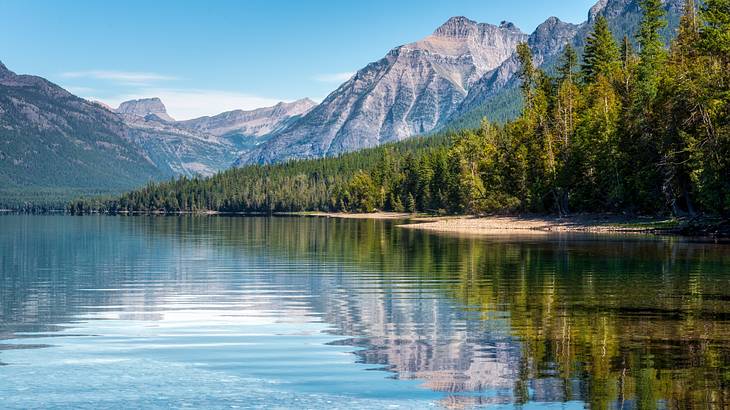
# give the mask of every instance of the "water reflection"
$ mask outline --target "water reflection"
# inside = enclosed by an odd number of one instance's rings
[[[109,337],[131,327],[144,337],[123,339],[125,348],[148,343],[144,354],[177,362],[187,360],[215,369],[295,384],[298,391],[381,398],[426,398],[448,407],[535,402],[584,404],[596,408],[727,408],[730,403],[730,257],[727,246],[686,242],[674,239],[558,236],[547,238],[478,239],[440,236],[393,228],[392,223],[375,221],[343,221],[312,218],[189,218],[33,217],[9,216],[0,218],[0,342],[0,361],[5,361],[0,377],[16,364],[6,357],[25,357],[55,348],[36,350],[55,333],[67,340],[81,329]],[[291,371],[292,362],[312,359],[300,356],[329,353],[325,346],[354,354],[363,367],[357,369],[328,356],[299,372]],[[386,379],[366,389],[356,384],[361,376],[373,380],[367,369],[384,369],[397,379],[415,381],[402,387]],[[152,343],[167,347],[173,340],[186,348],[186,356],[148,347]],[[271,338],[263,348],[256,347],[254,334]],[[331,339],[317,337],[318,349],[303,348],[324,331]],[[153,334],[139,328],[140,323],[156,324]],[[28,356],[9,355],[10,349],[23,349]],[[124,351],[127,357],[142,354],[133,349]],[[106,320],[114,330],[102,326]]]

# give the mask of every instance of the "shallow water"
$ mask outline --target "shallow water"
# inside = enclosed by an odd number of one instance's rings
[[[0,395],[2,408],[132,408],[144,407],[249,408],[515,408],[728,408],[730,404],[730,246],[668,238],[562,235],[537,238],[462,238],[397,229],[393,222],[299,218],[5,216],[0,216]]]

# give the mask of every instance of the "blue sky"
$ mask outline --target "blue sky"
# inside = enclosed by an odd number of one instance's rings
[[[125,99],[160,95],[175,118],[184,119],[238,108],[249,109],[304,97],[320,100],[337,87],[350,73],[383,56],[393,47],[425,37],[451,16],[463,15],[477,21],[498,24],[503,20],[511,21],[528,33],[549,16],[576,23],[582,22],[596,0],[453,0],[283,1],[279,0],[199,1],[66,1],[0,0],[0,60],[15,72],[41,75],[83,97],[97,99],[114,105]]]

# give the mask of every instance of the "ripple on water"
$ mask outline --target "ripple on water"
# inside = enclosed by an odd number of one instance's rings
[[[647,404],[691,403],[694,407],[727,408],[730,367],[730,254],[725,246],[669,240],[641,240],[588,236],[534,239],[526,241],[448,237],[401,230],[383,221],[341,221],[313,218],[153,218],[0,216],[0,395],[8,408],[197,407],[397,408],[511,406],[520,403],[568,408],[629,408]]]

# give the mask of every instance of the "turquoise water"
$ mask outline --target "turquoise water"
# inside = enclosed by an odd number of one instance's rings
[[[727,408],[730,402],[730,248],[726,245],[653,238],[602,236],[554,236],[543,238],[462,238],[399,230],[392,222],[294,218],[42,216],[0,216],[0,408],[475,408],[661,408],[682,407]]]

